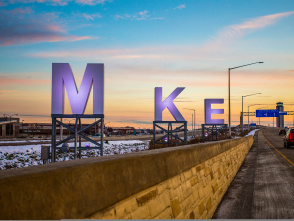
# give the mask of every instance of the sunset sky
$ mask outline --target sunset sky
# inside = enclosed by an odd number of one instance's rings
[[[204,123],[204,98],[223,98],[226,102],[221,105],[214,105],[214,108],[223,108],[226,113],[216,118],[223,118],[228,124],[228,68],[260,61],[265,63],[231,70],[231,89],[232,125],[239,124],[242,101],[242,96],[254,93],[263,94],[244,98],[244,111],[248,110],[248,105],[262,104],[250,107],[250,112],[259,109],[275,109],[276,102],[284,102],[285,110],[294,111],[294,0],[233,0],[229,1],[211,0],[178,1],[162,0],[25,0],[0,0],[0,98],[1,106],[0,115],[17,113],[24,122],[51,122],[51,85],[52,63],[70,63],[79,88],[87,63],[105,63],[105,122],[112,126],[132,126],[151,129],[154,118],[154,87],[163,87],[163,96],[167,97],[176,87],[186,87],[174,102],[190,126],[192,112],[183,108],[196,109],[196,125]],[[173,120],[171,114],[165,109],[162,120]],[[293,125],[293,116],[285,116],[286,125]],[[272,125],[273,119],[261,118],[262,124]],[[85,112],[90,114],[92,110],[92,96]],[[72,112],[66,99],[66,113]],[[252,117],[251,121],[256,122],[258,118]]]

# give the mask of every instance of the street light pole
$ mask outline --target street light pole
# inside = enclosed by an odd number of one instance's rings
[[[254,105],[249,105],[248,108],[248,130],[249,128],[249,107],[252,106],[259,105],[263,105],[261,104],[252,104]]]
[[[194,137],[196,137],[196,120],[195,116],[196,114],[195,109],[194,112]]]
[[[248,130],[249,128],[249,110],[250,104],[248,107]]]
[[[231,136],[231,114],[230,99],[230,72],[231,68],[229,68],[228,71],[228,108],[229,112],[228,110],[229,114],[229,139]]]
[[[244,115],[243,112],[243,98],[246,97],[255,95],[259,94],[263,94],[261,93],[254,93],[256,94],[251,94],[243,96],[242,97],[242,136],[244,132],[243,125],[244,125],[243,116]],[[249,110],[248,113],[249,115]]]
[[[196,115],[196,110],[194,109],[184,108],[182,109],[190,110],[194,111],[194,123],[193,120],[193,113],[192,116],[192,132],[193,130],[192,136],[196,137],[196,129],[195,131],[196,123],[196,119],[195,121]]]
[[[235,67],[231,68],[228,68],[228,103],[229,109],[228,113],[229,111],[229,117],[228,115],[229,121],[228,119],[229,123],[229,137],[231,137],[231,113],[230,98],[230,70],[231,70],[247,66],[255,64],[259,64],[258,63],[260,64],[265,62],[256,62],[248,64]]]
[[[194,136],[194,132],[193,121],[193,112],[192,115],[192,122],[191,120],[192,126],[192,138]]]

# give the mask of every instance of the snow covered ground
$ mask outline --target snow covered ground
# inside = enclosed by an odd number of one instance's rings
[[[0,143],[17,143],[26,142],[28,141],[23,141],[17,140],[19,141],[0,141]]]
[[[25,167],[44,164],[41,158],[41,144],[37,145],[12,146],[0,146],[0,170],[10,169],[15,168]],[[104,141],[103,155],[109,155],[122,154],[141,151],[149,148],[149,141],[129,140],[124,141],[108,141],[107,145]],[[64,154],[57,150],[57,161],[70,160],[75,158],[73,152],[68,153]],[[101,156],[98,149],[94,150],[82,151],[82,158],[95,157]],[[94,145],[88,142],[82,142],[82,146],[90,145],[92,148]],[[74,144],[73,142],[68,145],[73,148]]]
[[[47,139],[45,140],[43,140],[39,139],[41,140],[14,140],[0,141],[0,144],[7,144],[11,143],[11,144],[15,143],[19,143],[32,142],[32,143],[37,142],[48,142],[52,141]]]
[[[255,131],[256,132],[260,129],[256,129],[251,131],[245,136],[251,136],[249,135],[254,136],[255,135]]]

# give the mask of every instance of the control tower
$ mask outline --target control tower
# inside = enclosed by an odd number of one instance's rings
[[[284,128],[284,115],[280,115],[279,117],[276,117],[276,127],[280,127]],[[276,108],[279,112],[284,111],[284,107],[282,102],[278,102]]]

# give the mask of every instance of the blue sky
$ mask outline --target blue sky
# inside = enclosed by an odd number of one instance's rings
[[[203,99],[208,98],[225,98],[225,103],[222,107],[226,112],[221,118],[227,119],[227,68],[264,60],[263,65],[256,65],[236,70],[232,74],[232,104],[233,124],[238,124],[241,109],[240,104],[242,95],[259,92],[263,95],[250,98],[245,105],[261,103],[267,108],[274,108],[276,102],[281,101],[289,105],[284,108],[292,111],[293,98],[287,93],[292,87],[294,69],[293,65],[294,35],[294,6],[293,1],[250,0],[246,1],[214,1],[210,0],[194,1],[158,1],[147,0],[143,1],[68,0],[1,0],[0,5],[0,100],[3,105],[1,112],[8,114],[17,113],[21,115],[36,115],[36,117],[27,118],[23,116],[27,121],[50,121],[50,117],[40,119],[39,115],[50,116],[51,94],[51,67],[53,62],[70,63],[79,86],[87,63],[105,63],[105,111],[106,119],[114,124],[122,123],[144,127],[143,122],[153,122],[153,112],[154,87],[162,85],[165,97],[176,87],[187,87],[176,102],[184,117],[190,118],[190,112],[182,108],[193,108],[197,110],[196,120],[201,124],[204,120]],[[166,110],[163,115],[168,120],[173,119]],[[286,116],[286,121],[292,125],[292,117]],[[69,106],[66,111],[71,112]],[[263,119],[266,124],[268,119]]]

